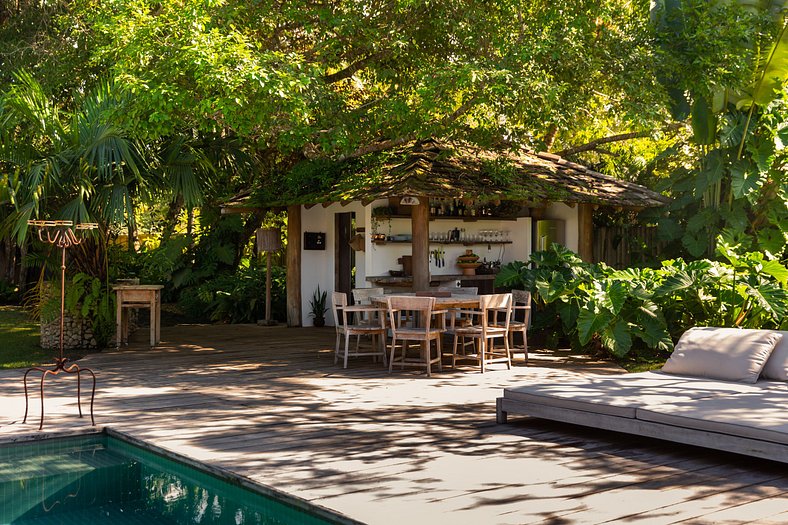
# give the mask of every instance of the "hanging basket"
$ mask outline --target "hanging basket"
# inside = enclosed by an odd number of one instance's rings
[[[361,252],[365,251],[365,245],[364,236],[361,234],[356,234],[350,239],[349,244],[351,248],[355,251],[361,251]]]

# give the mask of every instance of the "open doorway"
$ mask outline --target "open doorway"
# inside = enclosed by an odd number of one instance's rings
[[[355,212],[335,213],[335,216],[335,279],[335,291],[346,293],[350,299],[352,296],[351,292],[355,285],[355,253],[350,246],[350,242],[354,234],[355,218]]]

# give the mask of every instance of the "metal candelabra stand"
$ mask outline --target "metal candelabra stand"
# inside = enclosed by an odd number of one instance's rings
[[[29,368],[24,374],[24,386],[26,406],[23,424],[27,420],[29,404],[27,380],[30,373],[35,372],[41,373],[40,387],[41,409],[41,415],[39,431],[43,429],[44,413],[44,381],[48,375],[56,376],[61,373],[76,374],[77,378],[77,401],[80,419],[83,417],[81,406],[81,373],[89,373],[93,380],[90,408],[91,422],[94,427],[95,425],[93,410],[96,386],[96,378],[94,372],[89,368],[80,368],[76,363],[66,366],[68,360],[64,355],[64,329],[66,252],[68,248],[78,245],[83,241],[85,232],[98,228],[96,223],[85,223],[74,225],[72,221],[55,221],[31,220],[27,224],[37,229],[39,239],[43,242],[53,245],[61,249],[61,270],[60,315],[59,352],[54,368],[48,369],[37,367]]]

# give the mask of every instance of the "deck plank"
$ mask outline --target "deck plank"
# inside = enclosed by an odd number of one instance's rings
[[[79,364],[96,369],[99,379],[96,406],[97,422],[182,454],[217,465],[300,496],[368,523],[562,523],[785,523],[788,516],[788,479],[776,464],[713,451],[529,418],[514,418],[506,425],[495,424],[495,399],[504,387],[537,381],[559,381],[581,374],[620,372],[613,364],[563,352],[532,351],[530,367],[518,360],[511,371],[500,365],[482,375],[472,366],[435,372],[430,379],[416,369],[396,370],[391,374],[368,358],[352,359],[347,370],[333,364],[331,330],[235,326],[164,327],[160,349],[133,348],[90,355]],[[38,399],[33,399],[29,424],[19,424],[24,408],[20,370],[0,372],[0,437],[35,432],[38,422]],[[45,431],[88,428],[76,415],[75,384],[64,379],[47,387]]]

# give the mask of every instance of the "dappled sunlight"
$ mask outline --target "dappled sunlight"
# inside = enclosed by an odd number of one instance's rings
[[[648,515],[685,516],[687,502],[708,502],[704,514],[771,498],[788,507],[778,489],[788,493],[788,482],[780,469],[771,463],[656,441],[528,418],[514,418],[508,425],[495,424],[495,400],[503,388],[539,381],[569,388],[577,374],[614,374],[621,371],[612,364],[559,352],[533,352],[530,367],[518,360],[512,370],[496,366],[483,375],[474,366],[436,371],[431,379],[418,370],[394,370],[392,374],[370,358],[356,358],[344,369],[333,364],[332,332],[306,329],[262,328],[252,326],[182,327],[163,330],[164,348],[99,353],[90,357],[99,377],[96,410],[97,421],[175,452],[228,469],[371,523],[421,522],[433,515],[437,523],[568,523],[619,520],[646,524]],[[90,427],[75,416],[74,385],[58,385],[47,405],[46,429]],[[19,376],[0,373],[1,400],[20,408]],[[0,426],[0,434],[15,435],[19,425]],[[615,380],[595,375],[597,383]]]

